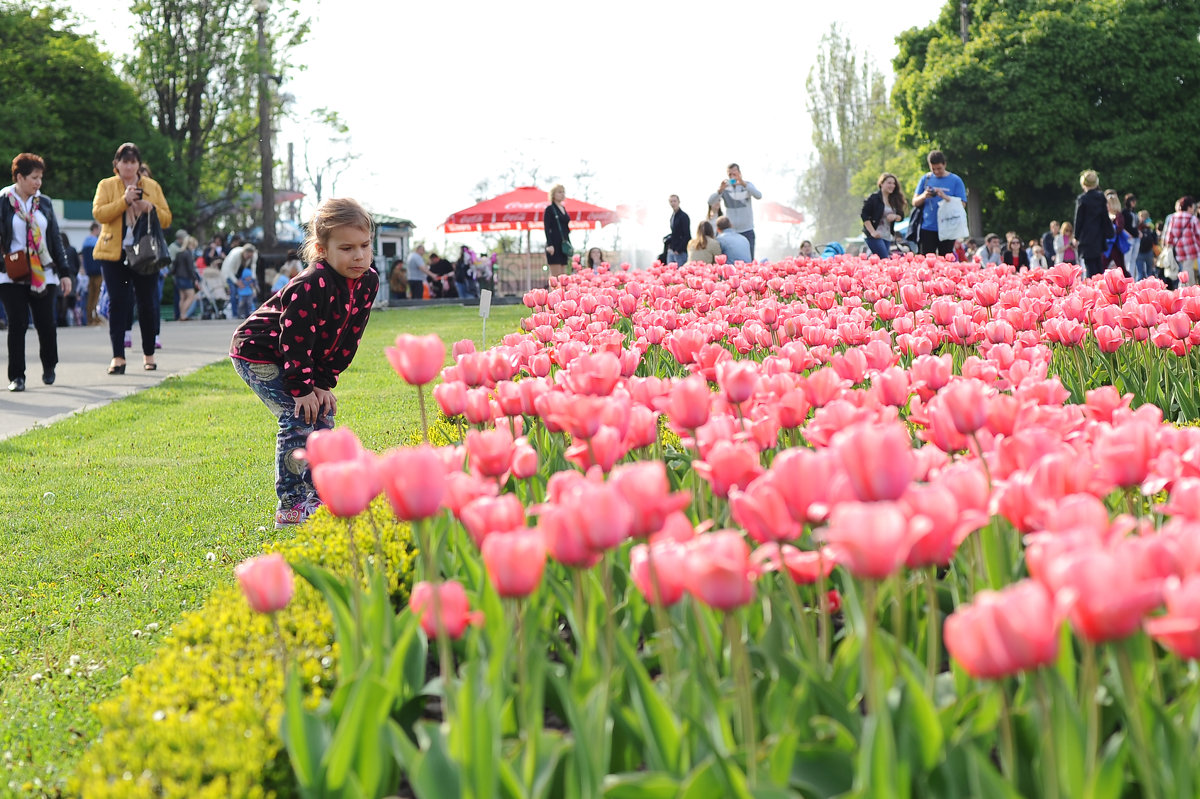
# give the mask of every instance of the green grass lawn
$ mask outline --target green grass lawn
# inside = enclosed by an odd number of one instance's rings
[[[134,666],[148,659],[181,612],[202,606],[213,586],[232,581],[232,566],[278,536],[273,527],[275,421],[225,361],[183,378],[170,378],[157,387],[0,443],[0,549],[4,558],[0,579],[0,794],[17,793],[22,785],[42,784],[51,794],[98,731],[88,706],[109,695]],[[420,428],[416,391],[399,381],[382,354],[398,333],[438,333],[447,344],[470,337],[480,346],[481,321],[475,308],[443,307],[375,313],[353,364],[340,380],[338,426],[350,426],[369,448],[380,450],[400,444]],[[489,345],[511,331],[528,312],[523,306],[494,307],[488,330]]]

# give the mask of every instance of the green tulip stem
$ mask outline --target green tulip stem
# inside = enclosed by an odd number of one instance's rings
[[[1094,773],[1099,742],[1098,721],[1098,669],[1094,644],[1085,640],[1080,640],[1083,651],[1083,658],[1079,701],[1084,711],[1086,724],[1085,775],[1089,781]]]
[[[1044,670],[1040,669],[1033,676],[1042,713],[1042,733],[1045,737],[1042,747],[1043,757],[1043,776],[1045,783],[1045,799],[1059,799],[1059,775],[1057,767],[1056,744],[1053,733],[1052,703],[1046,684],[1050,675]],[[1013,780],[1015,783],[1015,763]]]
[[[817,578],[818,604],[818,658],[817,662],[823,677],[828,677],[829,665],[830,611],[825,571],[823,550],[818,549],[819,556]]]
[[[751,683],[750,666],[748,652],[742,638],[742,627],[733,611],[725,613],[726,636],[729,641],[731,665],[735,681],[737,697],[741,718],[742,736],[746,752],[746,766],[748,785],[752,788],[757,784],[757,734],[754,711],[754,700]]]
[[[1141,774],[1143,795],[1151,799],[1157,799],[1159,793],[1146,736],[1143,717],[1129,653],[1129,641],[1115,644],[1117,664],[1121,679],[1125,702],[1126,713],[1135,743],[1135,761]]]
[[[376,563],[379,568],[383,569],[385,564],[382,538],[382,534],[377,521],[375,511],[368,506],[367,515],[371,524],[374,538],[375,553]]]
[[[1003,680],[996,683],[1001,696],[1000,744],[1001,754],[1001,765],[1006,779],[1009,783],[1014,785],[1018,784],[1018,766],[1015,754],[1014,738],[1011,711],[1011,702]]]
[[[430,440],[425,398],[423,385],[417,385],[420,413],[421,418],[423,439],[424,443],[429,444]]]
[[[610,691],[613,668],[613,654],[615,650],[615,618],[614,613],[617,606],[613,596],[614,592],[612,574],[615,567],[613,560],[613,553],[610,549],[604,553],[601,562],[602,583],[605,600],[604,609],[605,647],[604,651],[605,679]]]
[[[279,652],[280,664],[286,675],[286,671],[288,660],[288,649],[278,618],[278,612],[273,612],[269,614],[279,645]]]
[[[665,685],[670,689],[672,676],[676,673],[675,655],[674,651],[675,639],[674,629],[661,599],[662,595],[659,578],[653,557],[653,545],[646,541],[647,566],[650,577],[653,597],[650,603],[656,626],[659,640],[660,663]]]
[[[871,579],[864,582],[864,601],[862,610],[864,622],[862,656],[863,681],[867,715],[881,711],[881,704],[874,667],[875,634],[878,584]]]
[[[937,566],[931,565],[926,569],[925,582],[927,601],[927,658],[926,689],[930,697],[934,697],[935,686],[940,663],[940,609],[937,594]]]

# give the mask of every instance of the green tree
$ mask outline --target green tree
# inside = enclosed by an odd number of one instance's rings
[[[925,150],[936,146],[946,152],[951,170],[961,175],[981,202],[983,226],[990,230],[1016,229],[1027,238],[1043,229],[1050,218],[1070,218],[1082,169],[1097,169],[1104,188],[1135,192],[1155,218],[1169,211],[1176,196],[1191,190],[1200,171],[1200,149],[1195,146],[1195,122],[1200,116],[1200,3],[1188,0],[971,0],[966,43],[962,41],[958,0],[950,0],[934,24],[901,34],[894,66],[897,78],[892,97],[901,115],[901,138],[905,144]]]
[[[201,232],[216,220],[239,227],[248,221],[256,192],[247,188],[260,185],[258,149],[257,76],[264,71],[281,84],[289,71],[285,54],[304,40],[310,24],[299,12],[299,0],[273,0],[267,19],[268,64],[261,64],[257,50],[256,14],[248,0],[135,0],[131,6],[138,29],[134,52],[125,65],[126,73],[141,87],[158,131],[169,142],[171,157],[183,177],[178,217]],[[272,92],[273,119],[284,111],[279,92]]]
[[[810,100],[815,154],[798,181],[798,203],[816,218],[815,238],[819,242],[839,240],[856,234],[860,227],[859,213],[863,197],[875,190],[878,176],[885,171],[896,173],[904,186],[909,178],[915,181],[911,158],[902,153],[897,144],[899,124],[897,116],[889,104],[884,77],[834,25],[822,38],[816,64],[808,76],[806,87]]]
[[[98,181],[112,174],[112,155],[123,141],[136,141],[156,167],[155,174],[169,186],[173,178],[163,141],[153,133],[149,116],[135,90],[115,73],[109,57],[89,38],[71,30],[75,20],[63,9],[21,2],[0,6],[0,139],[0,159],[6,163],[19,152],[35,152],[47,162],[46,193],[54,198],[91,200]]]

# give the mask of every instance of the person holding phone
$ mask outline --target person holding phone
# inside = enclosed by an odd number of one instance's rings
[[[98,182],[92,209],[93,216],[101,225],[101,232],[93,250],[93,257],[100,264],[110,297],[109,330],[113,356],[108,369],[110,375],[125,374],[125,331],[131,326],[134,304],[136,298],[143,355],[143,368],[148,371],[155,370],[155,338],[159,312],[156,302],[159,274],[138,275],[126,264],[124,246],[133,244],[134,227],[138,219],[154,210],[163,229],[170,226],[173,217],[160,185],[150,176],[141,174],[142,160],[139,147],[129,141],[118,146],[112,162],[114,175]]]
[[[966,188],[961,178],[947,169],[945,156],[941,150],[932,150],[926,158],[931,172],[924,174],[918,183],[912,202],[913,206],[923,208],[923,212],[919,237],[919,246],[921,254],[935,253],[942,256],[948,255],[953,251],[954,239],[941,240],[938,234],[938,207],[941,201],[951,196],[958,198],[966,204]]]
[[[731,163],[727,168],[726,177],[708,201],[710,208],[718,201],[724,202],[725,214],[733,231],[740,234],[748,241],[752,261],[755,247],[753,212],[751,203],[752,199],[762,199],[762,194],[752,183],[745,180],[737,163]]]

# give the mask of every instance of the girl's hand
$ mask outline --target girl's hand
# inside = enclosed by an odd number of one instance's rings
[[[307,395],[295,398],[295,404],[294,415],[308,424],[314,424],[319,415],[321,407],[321,403],[315,392]]]
[[[549,256],[553,256],[555,251],[555,248],[551,245],[546,246],[546,251]]]
[[[321,408],[323,412],[332,415],[336,415],[337,400],[332,391],[319,388],[315,388],[314,393],[318,399]]]

